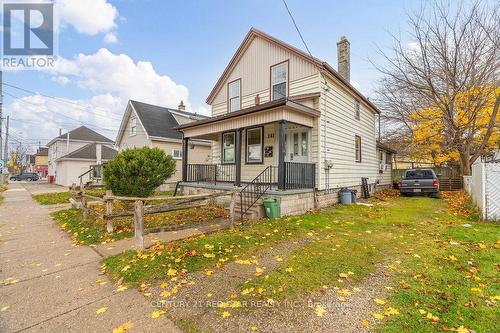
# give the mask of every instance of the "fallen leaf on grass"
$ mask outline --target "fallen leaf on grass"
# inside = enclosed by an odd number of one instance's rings
[[[366,320],[362,320],[361,323],[360,323],[363,328],[367,328],[369,327],[369,323],[368,320],[364,319]]]
[[[123,333],[130,329],[134,327],[134,324],[131,322],[129,321],[125,323],[116,328],[113,329],[113,333]]]
[[[8,310],[10,307],[11,306],[5,306],[1,308],[0,311],[0,312],[4,312]]]
[[[397,309],[390,307],[388,308],[384,311],[384,315],[390,316],[393,315],[398,315],[399,313],[399,311]]]
[[[215,256],[215,254],[211,253],[203,253],[203,256],[207,258],[214,258]]]
[[[127,287],[125,286],[119,286],[116,290],[117,292],[121,292],[127,289]]]
[[[373,313],[373,317],[376,319],[383,319],[385,316],[383,314],[379,313]]]
[[[374,301],[376,304],[383,305],[386,303],[385,301],[377,298],[375,299],[374,300]]]
[[[463,326],[459,326],[461,327],[458,327],[456,331],[458,332],[456,333],[468,333],[471,331]]]
[[[158,310],[151,313],[151,318],[155,319],[160,317],[161,315],[165,314],[165,311],[163,310]]]
[[[177,274],[177,270],[170,268],[169,268],[167,272],[167,275],[170,276],[175,276]]]
[[[231,313],[227,311],[223,311],[225,312],[222,312],[222,318],[227,318],[231,316]]]
[[[316,314],[318,317],[322,317],[326,312],[326,311],[325,307],[321,305],[317,305],[314,310]]]
[[[293,268],[291,267],[287,267],[285,270],[285,272],[293,272]]]
[[[102,307],[100,308],[96,311],[97,316],[98,315],[101,314],[107,311],[108,307]]]
[[[213,273],[213,271],[211,270],[207,270],[206,273],[207,276],[211,276]]]

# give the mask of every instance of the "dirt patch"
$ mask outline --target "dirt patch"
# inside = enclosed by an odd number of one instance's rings
[[[271,306],[265,306],[257,307],[249,311],[243,311],[223,320],[218,313],[213,311],[207,312],[202,316],[196,317],[197,327],[203,331],[220,332],[325,332],[370,332],[376,320],[373,316],[373,312],[383,312],[383,307],[374,302],[374,298],[383,298],[388,291],[385,287],[390,285],[391,278],[380,269],[370,275],[358,285],[347,289],[353,294],[349,296],[342,296],[339,291],[332,288],[324,289],[314,295],[309,295],[295,301],[277,301]],[[317,311],[318,307],[325,310],[322,316],[318,316]],[[338,297],[344,297],[346,301],[340,301]]]
[[[228,296],[234,293],[239,295],[241,284],[247,280],[255,277],[257,267],[262,270],[261,274],[265,274],[277,268],[280,263],[274,258],[278,256],[285,258],[293,252],[310,241],[310,239],[302,239],[294,241],[285,241],[252,256],[241,257],[230,263],[219,268],[211,268],[197,273],[189,274],[181,281],[175,281],[154,286],[149,289],[151,299],[157,301],[165,300],[164,305],[169,308],[168,316],[178,322],[189,317],[199,319],[202,323],[204,316],[215,310],[220,310],[217,306],[218,302],[227,301]],[[164,297],[170,292],[170,296]],[[220,316],[216,320],[221,320]]]

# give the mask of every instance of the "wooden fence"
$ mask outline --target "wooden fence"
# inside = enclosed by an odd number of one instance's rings
[[[453,191],[463,189],[463,178],[439,178],[439,186],[440,190],[445,191]]]
[[[106,221],[106,229],[108,233],[113,233],[113,219],[120,217],[133,216],[134,223],[135,243],[136,250],[144,250],[144,215],[149,214],[154,214],[204,206],[206,200],[213,199],[217,197],[231,196],[229,207],[231,227],[234,227],[235,217],[235,205],[238,191],[226,191],[210,194],[201,194],[184,196],[168,197],[164,196],[146,197],[126,197],[113,195],[112,191],[107,190],[104,197],[100,197],[87,194],[83,186],[80,191],[74,191],[70,201],[75,208],[83,209],[83,218],[86,219],[89,214]],[[113,212],[113,201],[134,201],[134,211],[123,211]],[[104,214],[92,208],[88,201],[91,200],[106,204],[106,210]],[[149,201],[162,201],[162,204],[152,205],[144,205]]]

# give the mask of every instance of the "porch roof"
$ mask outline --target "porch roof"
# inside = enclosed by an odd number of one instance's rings
[[[185,133],[185,137],[192,137],[202,135],[208,135],[234,129],[264,124],[281,120],[285,120],[306,126],[313,127],[313,118],[321,116],[319,111],[296,102],[290,97],[257,105],[237,111],[228,113],[222,115],[193,122],[181,125],[175,128]],[[264,117],[257,117],[257,114],[264,115]]]

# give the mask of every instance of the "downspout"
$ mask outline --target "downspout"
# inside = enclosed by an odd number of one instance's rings
[[[324,93],[323,94],[324,117],[323,132],[323,154],[324,158],[323,160],[325,176],[325,190],[326,194],[328,192],[330,188],[329,179],[330,168],[326,167],[327,155],[326,135],[327,129],[327,97],[326,95],[329,91],[328,84],[326,79],[324,76],[322,70],[320,73],[322,78],[324,81],[323,87],[322,88]]]

